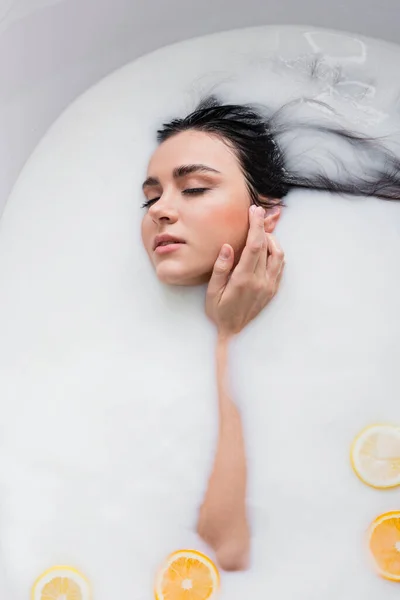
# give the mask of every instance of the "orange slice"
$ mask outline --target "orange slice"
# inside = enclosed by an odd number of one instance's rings
[[[31,600],[91,600],[91,595],[90,585],[84,576],[74,568],[66,566],[55,566],[44,572],[36,581],[32,589]]]
[[[377,568],[380,575],[388,580],[400,582],[400,511],[395,511],[386,513],[378,517],[373,523],[370,528],[369,535],[369,545]]]
[[[156,600],[216,600],[219,589],[220,579],[218,569],[208,557],[196,551],[190,550],[181,550],[170,555],[158,573],[156,578],[155,587],[155,596]]]
[[[366,484],[372,487],[380,489],[396,487],[400,485],[400,427],[396,427],[391,425],[374,425],[366,428],[357,436],[352,445],[351,452],[351,461],[353,469],[359,478]]]

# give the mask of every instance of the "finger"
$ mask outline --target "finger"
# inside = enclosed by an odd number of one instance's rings
[[[264,244],[264,220],[265,212],[262,207],[254,207],[254,204],[250,209],[250,224],[246,244],[237,267],[238,272],[254,273],[260,257],[260,254]]]
[[[266,270],[268,278],[276,279],[281,269],[284,262],[284,253],[282,249],[276,240],[271,234],[267,234],[269,243],[269,251],[270,253],[267,262],[267,270]]]
[[[265,276],[267,265],[268,256],[269,248],[269,243],[267,234],[264,231],[264,244],[261,250],[258,262],[255,271],[255,275],[260,278]]]
[[[275,296],[280,287],[282,278],[284,273],[284,269],[285,263],[283,263],[282,267],[275,281],[274,286],[274,294]]]
[[[213,271],[208,285],[207,296],[212,297],[217,297],[221,295],[226,286],[229,279],[229,275],[232,269],[234,261],[234,252],[232,247],[228,244],[224,244],[214,265]]]
[[[284,260],[282,264],[282,265],[277,277],[276,282],[276,289],[278,289],[281,282],[282,277],[284,272],[285,264]]]

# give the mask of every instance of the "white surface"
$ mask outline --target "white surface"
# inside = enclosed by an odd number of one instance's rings
[[[150,600],[154,568],[169,551],[185,546],[203,548],[192,531],[210,468],[216,432],[216,402],[213,377],[213,330],[204,317],[202,290],[165,289],[155,281],[140,244],[140,186],[159,122],[193,107],[202,91],[224,78],[224,91],[229,97],[279,103],[302,87],[317,97],[329,95],[333,103],[359,116],[358,126],[373,132],[393,126],[398,90],[393,81],[398,70],[399,49],[356,39],[282,28],[238,32],[186,43],[150,55],[114,74],[79,99],[53,127],[29,161],[14,190],[0,226],[0,579],[9,600],[26,600],[33,581],[42,571],[55,564],[75,565],[93,582],[95,599],[124,598]],[[223,600],[263,597],[279,600],[397,599],[400,587],[380,580],[369,568],[364,534],[376,514],[399,507],[399,492],[377,492],[362,485],[351,472],[348,447],[362,426],[379,421],[400,423],[398,362],[400,351],[400,289],[398,274],[400,205],[370,200],[351,201],[304,192],[292,194],[277,233],[287,255],[287,269],[280,296],[239,340],[232,353],[235,393],[244,415],[250,472],[249,503],[254,534],[252,570],[245,574],[223,575]],[[310,51],[310,38],[326,54],[327,76],[306,85],[299,63],[294,72],[280,60],[272,70],[266,58],[274,52],[287,61]],[[359,83],[344,95],[331,80],[332,64],[345,63],[347,82],[357,76]],[[368,82],[373,92],[360,99],[357,91]]]
[[[46,130],[68,104],[91,85],[116,68],[144,54],[167,44],[201,35],[247,26],[295,23],[340,29],[381,38],[393,42],[399,42],[399,0],[369,0],[367,8],[364,0],[337,0],[328,6],[320,0],[285,0],[281,2],[266,2],[262,0],[205,0],[194,4],[185,0],[154,1],[134,0],[0,0],[0,215],[12,187],[22,166]]]

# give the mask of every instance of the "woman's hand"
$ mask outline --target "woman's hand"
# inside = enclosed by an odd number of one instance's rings
[[[214,549],[219,566],[225,570],[242,570],[248,567],[250,544],[250,530],[247,516],[246,501],[247,473],[245,446],[240,413],[230,394],[228,372],[228,349],[230,337],[239,332],[259,313],[274,296],[278,288],[284,265],[284,254],[272,237],[264,231],[264,209],[255,207],[250,212],[250,225],[247,241],[240,260],[234,270],[234,253],[232,247],[225,244],[216,262],[208,287],[206,301],[206,313],[218,328],[218,339],[216,351],[216,364],[219,412],[219,435],[214,465],[200,512],[197,530],[201,537]]]
[[[229,337],[240,332],[248,323],[256,317],[275,295],[278,290],[284,267],[284,253],[272,236],[264,232],[264,209],[253,205],[250,210],[250,223],[247,241],[239,262],[233,271],[234,257],[233,248],[227,244],[223,246],[214,267],[208,287],[206,299],[206,314],[216,325],[220,336]]]

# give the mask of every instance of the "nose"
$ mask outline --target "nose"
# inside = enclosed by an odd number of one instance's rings
[[[178,217],[178,213],[176,200],[173,193],[164,192],[158,201],[151,206],[149,210],[149,214],[155,223],[173,223],[177,221]]]

